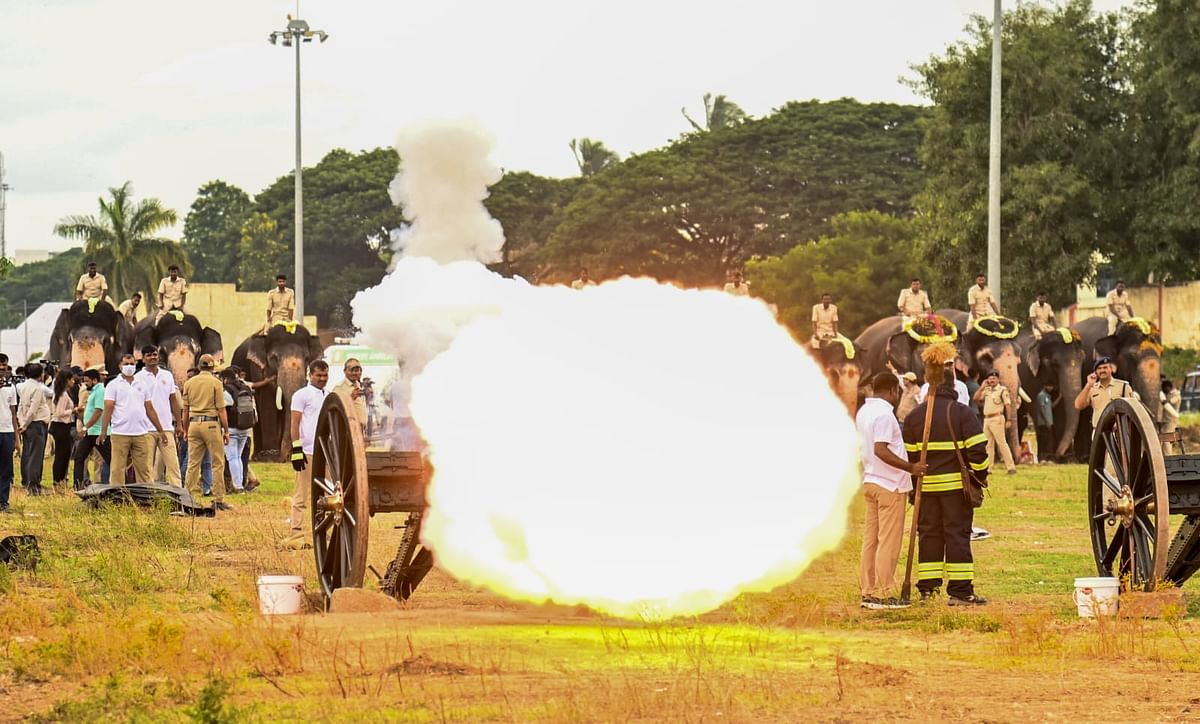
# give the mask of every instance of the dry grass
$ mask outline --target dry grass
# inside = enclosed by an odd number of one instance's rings
[[[854,721],[870,718],[1013,721],[1116,716],[1174,720],[1200,713],[1194,682],[1200,667],[1200,627],[1180,609],[1160,620],[1118,619],[1092,623],[1075,619],[1069,597],[1072,578],[1092,571],[1083,524],[1082,467],[1028,468],[999,485],[978,518],[996,537],[976,545],[981,590],[997,600],[987,610],[963,612],[938,604],[872,615],[856,608],[857,533],[799,580],[771,593],[746,596],[700,619],[637,624],[607,619],[583,609],[513,603],[461,585],[435,570],[406,610],[389,614],[347,614],[265,618],[256,613],[255,578],[261,573],[298,573],[313,582],[311,552],[285,550],[282,499],[291,484],[286,466],[259,466],[268,483],[256,494],[233,499],[237,511],[211,520],[179,519],[164,512],[115,508],[92,512],[71,498],[16,499],[16,515],[0,517],[0,532],[38,534],[45,559],[37,574],[0,572],[0,719],[119,721],[360,720],[417,721],[803,720]],[[381,570],[397,538],[384,516],[375,518],[371,560]]]

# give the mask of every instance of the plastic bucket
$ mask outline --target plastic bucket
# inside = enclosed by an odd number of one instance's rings
[[[1085,618],[1093,618],[1097,616],[1107,616],[1115,614],[1118,609],[1119,580],[1112,577],[1083,577],[1075,579],[1075,588],[1073,596],[1079,616]]]
[[[258,594],[261,614],[295,614],[300,613],[304,599],[304,580],[302,576],[288,575],[262,575],[257,580]]]

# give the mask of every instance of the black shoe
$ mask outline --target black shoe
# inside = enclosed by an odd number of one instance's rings
[[[213,509],[221,511],[230,511],[234,510],[233,506],[228,505],[222,501],[217,502],[213,503]]]
[[[0,513],[11,513],[10,507],[7,505],[3,505],[5,506],[0,506]]]
[[[988,600],[980,596],[972,594],[966,597],[949,596],[947,603],[950,606],[980,606],[988,604]]]
[[[928,602],[934,599],[938,593],[937,589],[929,591],[920,591],[919,602],[924,603]]]
[[[876,597],[868,596],[862,596],[860,603],[860,608],[875,609],[878,605],[879,601]]]
[[[211,491],[207,491],[209,492],[202,492],[202,497],[212,497],[212,495]]]
[[[889,598],[878,600],[876,605],[877,609],[886,610],[898,610],[908,608],[913,604],[910,601],[896,597],[889,597]]]

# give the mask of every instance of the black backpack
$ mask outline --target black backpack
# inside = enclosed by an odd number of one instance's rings
[[[257,421],[255,395],[249,387],[239,382],[235,384],[226,384],[226,389],[233,398],[234,404],[228,408],[230,426],[242,430],[248,430],[253,428]]]

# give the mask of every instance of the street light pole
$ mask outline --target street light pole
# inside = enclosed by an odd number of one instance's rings
[[[296,319],[303,324],[304,317],[304,269],[303,246],[303,197],[301,123],[301,44],[309,42],[316,36],[323,44],[329,36],[325,31],[311,29],[306,21],[299,19],[294,19],[289,15],[289,23],[283,31],[275,31],[270,34],[269,40],[274,46],[280,39],[285,47],[295,44],[295,168],[294,263],[295,267],[294,276]]]
[[[994,0],[994,17],[992,33],[991,102],[990,110],[988,227],[987,271],[989,284],[995,296],[997,305],[1001,305],[1002,293],[1001,264],[1001,53],[1002,0]]]

